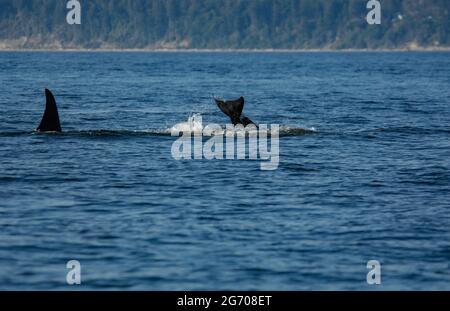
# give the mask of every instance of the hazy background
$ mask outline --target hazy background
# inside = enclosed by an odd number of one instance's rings
[[[382,0],[382,25],[370,25],[366,21],[368,0],[160,0],[100,0],[80,1],[82,6],[82,26],[73,26],[66,24],[66,0],[0,0],[0,49],[59,49],[63,48],[148,49],[408,49],[449,47],[450,20],[449,16],[450,0]]]

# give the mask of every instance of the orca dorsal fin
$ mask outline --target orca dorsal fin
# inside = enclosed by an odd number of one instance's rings
[[[240,97],[239,99],[231,101],[223,101],[215,99],[216,103],[222,112],[229,116],[233,125],[241,124],[241,117],[244,107],[245,101],[243,97]]]
[[[46,106],[44,114],[41,122],[39,126],[36,130],[40,132],[60,132],[62,131],[60,123],[58,111],[55,99],[53,95],[49,89],[45,89],[46,101]]]

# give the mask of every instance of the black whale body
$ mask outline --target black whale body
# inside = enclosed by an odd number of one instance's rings
[[[58,111],[55,99],[53,95],[50,90],[46,89],[45,91],[46,99],[46,106],[44,114],[40,124],[36,130],[36,131],[41,132],[62,132]]]

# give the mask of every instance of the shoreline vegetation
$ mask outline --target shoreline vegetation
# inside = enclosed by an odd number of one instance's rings
[[[144,1],[130,0],[102,0],[82,1],[80,24],[70,24],[67,19],[70,13],[66,7],[67,1],[57,0],[0,0],[0,50],[105,51],[210,52],[254,51],[275,52],[367,51],[450,51],[450,24],[448,0],[397,0],[381,1],[381,22],[375,25],[369,23],[368,16],[367,0],[182,0],[148,0]]]

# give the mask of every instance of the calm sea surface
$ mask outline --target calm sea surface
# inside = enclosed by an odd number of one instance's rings
[[[193,290],[215,289],[258,290],[350,289],[372,290],[366,281],[368,260],[378,260],[382,266],[382,289],[450,289],[450,53],[36,53],[1,52],[0,60],[0,289],[74,289],[66,284],[67,261],[78,260],[82,267],[82,289]],[[213,103],[212,96],[230,99],[242,96],[246,98],[245,113],[256,122],[317,131],[280,137],[280,165],[276,171],[261,171],[259,161],[239,160],[210,160],[177,161],[172,158],[171,147],[176,138],[160,134],[177,123],[186,121],[191,113],[201,113],[204,122],[226,124],[228,120]],[[33,133],[43,115],[45,87],[52,90],[58,103],[64,135],[46,135]]]

